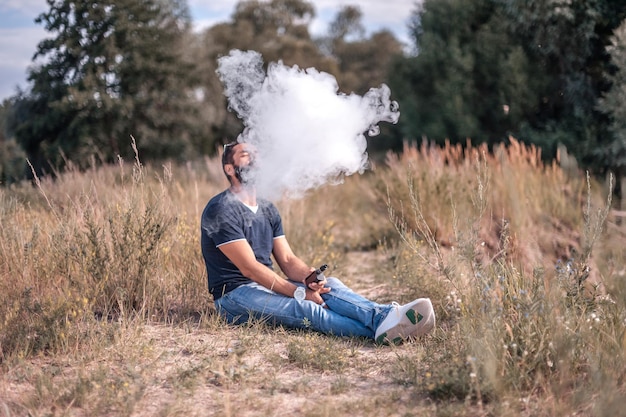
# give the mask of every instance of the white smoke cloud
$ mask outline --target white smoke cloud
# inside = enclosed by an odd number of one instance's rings
[[[371,137],[379,133],[378,123],[382,121],[396,123],[400,115],[396,102],[390,100],[390,89],[385,85],[372,89],[363,96],[340,94],[336,79],[330,74],[311,68],[303,70],[296,66],[288,67],[279,62],[269,64],[266,74],[263,69],[262,56],[257,52],[232,50],[230,54],[219,59],[217,72],[224,86],[224,94],[228,97],[229,108],[238,114],[246,128],[237,141],[253,144],[257,149],[257,156],[252,174],[259,195],[268,198],[277,198],[284,195],[294,197],[327,183],[338,183],[345,176],[363,172],[368,166],[367,145],[364,132],[368,131]]]

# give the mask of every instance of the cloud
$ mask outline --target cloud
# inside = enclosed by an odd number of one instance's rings
[[[351,0],[315,0],[314,3],[319,14],[331,12],[331,18],[333,18],[341,7],[351,5],[355,5],[359,7],[363,15],[363,25],[370,30],[379,30],[385,27],[404,39],[406,36],[408,19],[411,13],[415,8],[416,0],[362,0],[358,2]]]
[[[33,19],[37,16],[42,12],[48,10],[47,4],[45,0],[3,0],[0,4],[0,11],[3,15],[8,12],[16,12],[22,15],[27,16],[31,16]]]
[[[0,29],[0,67],[9,68],[16,68],[25,69],[31,62],[33,56],[37,49],[37,45],[46,35],[45,29],[38,27],[22,28]]]
[[[239,2],[236,0],[224,0],[208,2],[205,0],[188,0],[188,4],[191,9],[207,11],[211,11],[214,13],[218,13],[221,15],[229,15],[234,10],[236,5]]]
[[[410,14],[418,0],[331,0],[309,0],[315,8],[316,16],[312,21],[309,29],[312,35],[320,36],[326,33],[329,21],[333,19],[342,6],[357,5],[363,14],[363,25],[371,32],[383,29],[388,29],[403,42],[408,42],[408,32],[407,25]],[[228,20],[232,14],[238,1],[234,0],[225,0],[209,2],[202,0],[189,0],[189,6],[194,12],[194,26],[197,31]]]
[[[44,38],[46,33],[43,28],[37,27],[32,28],[10,29],[0,29],[0,80],[0,100],[10,96],[15,95],[17,85],[24,90],[27,86],[27,69],[32,63],[32,58],[36,51],[38,42]]]
[[[199,31],[215,25],[229,20],[234,10],[238,0],[225,0],[208,2],[205,0],[189,0],[188,4],[194,18],[193,25],[195,30]]]
[[[15,95],[17,85],[23,89],[27,88],[27,68],[32,62],[32,57],[36,51],[37,45],[46,35],[42,25],[35,24],[33,20],[48,8],[45,0],[1,0],[0,6],[0,99]]]

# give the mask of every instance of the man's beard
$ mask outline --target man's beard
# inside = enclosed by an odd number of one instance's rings
[[[240,166],[236,165],[234,174],[241,185],[246,186],[254,186],[254,182],[253,167],[249,165],[244,166]]]

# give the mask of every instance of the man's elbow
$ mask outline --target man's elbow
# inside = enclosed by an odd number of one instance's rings
[[[252,280],[256,281],[255,276],[256,278],[259,274],[258,267],[255,265],[243,265],[238,267],[238,268],[243,276]]]
[[[239,269],[241,273],[244,277],[252,279],[254,274],[250,268],[239,268]]]

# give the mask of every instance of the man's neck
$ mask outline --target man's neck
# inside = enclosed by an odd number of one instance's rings
[[[256,190],[252,187],[246,187],[239,185],[231,185],[230,189],[231,193],[235,195],[240,201],[249,206],[257,206],[256,194]]]

